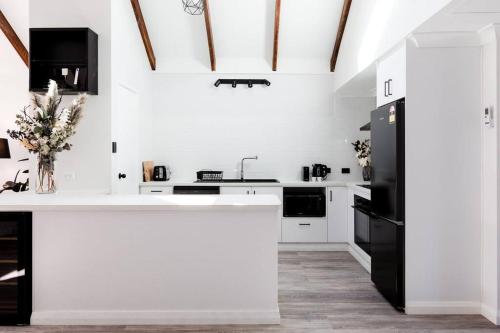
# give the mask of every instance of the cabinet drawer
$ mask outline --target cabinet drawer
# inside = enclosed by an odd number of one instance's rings
[[[171,187],[142,187],[140,191],[141,194],[152,195],[168,195],[173,194],[173,188]]]
[[[322,242],[327,242],[327,223],[326,219],[308,218],[309,219],[295,218],[284,218],[282,221],[282,238],[283,242],[303,242],[307,243]]]

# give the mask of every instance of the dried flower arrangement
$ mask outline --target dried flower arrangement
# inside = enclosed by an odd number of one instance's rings
[[[24,108],[21,113],[17,115],[15,123],[19,129],[15,130],[8,130],[7,132],[11,138],[18,141],[31,153],[38,154],[38,172],[36,188],[38,193],[55,193],[54,170],[54,162],[56,158],[56,153],[66,150],[70,150],[72,145],[68,142],[69,138],[76,133],[76,127],[81,119],[83,107],[87,98],[86,94],[82,94],[72,101],[70,106],[59,109],[63,96],[59,96],[57,83],[50,79],[48,90],[44,97],[34,94],[32,96],[32,105]]]
[[[359,165],[362,167],[369,167],[371,163],[371,158],[370,160],[371,152],[370,141],[371,140],[367,139],[363,141],[358,140],[353,143],[352,144],[356,153],[356,157],[358,160]]]

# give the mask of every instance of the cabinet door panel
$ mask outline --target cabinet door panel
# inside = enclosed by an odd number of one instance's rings
[[[30,324],[31,311],[31,279],[32,273],[31,252],[31,213],[12,213],[0,212],[0,321],[0,325]]]
[[[343,243],[348,241],[347,232],[348,227],[347,222],[348,205],[347,188],[345,187],[329,187],[327,192],[328,196],[328,242],[341,242]]]
[[[281,187],[253,187],[252,189],[252,193],[256,195],[276,195],[282,203],[283,201],[283,188]],[[281,242],[282,240],[282,232],[281,223],[278,223],[278,241]],[[279,216],[280,220],[283,215],[282,210],[282,204],[280,207],[279,214]]]
[[[252,188],[250,187],[240,187],[226,186],[222,186],[220,189],[220,193],[223,195],[250,195],[252,192]]]
[[[403,45],[384,58],[379,61],[377,65],[377,107],[379,107],[402,98],[406,96],[406,46]]]
[[[152,195],[169,195],[173,194],[173,187],[165,187],[159,186],[157,187],[142,187],[140,191],[141,194]]]

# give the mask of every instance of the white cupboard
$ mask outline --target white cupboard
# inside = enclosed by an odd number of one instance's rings
[[[140,192],[141,194],[152,195],[169,195],[173,194],[173,187],[163,186],[157,186],[153,187],[142,187],[140,188]]]
[[[250,195],[252,192],[251,193],[252,189],[251,187],[238,187],[228,186],[224,186],[220,188],[220,194],[225,195]]]
[[[377,107],[379,107],[402,98],[406,97],[406,45],[404,44],[380,60],[377,64]]]
[[[221,195],[275,195],[280,199],[281,203],[283,199],[283,191],[282,187],[247,187],[221,186],[220,191]],[[282,236],[281,223],[278,223],[278,241],[281,242],[282,240]],[[279,213],[279,218],[283,217],[282,216],[282,208],[280,208]]]
[[[327,239],[329,243],[346,243],[348,240],[348,221],[347,217],[348,211],[347,209],[348,205],[348,191],[347,187],[327,187],[327,205],[328,227],[328,235]]]

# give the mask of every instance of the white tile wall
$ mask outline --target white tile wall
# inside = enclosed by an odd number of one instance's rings
[[[259,160],[246,162],[246,177],[273,177],[290,180],[300,179],[301,167],[315,163],[323,163],[332,167],[334,172],[332,179],[356,180],[361,178],[361,172],[355,161],[350,143],[357,138],[366,137],[368,133],[359,131],[359,127],[369,122],[369,111],[375,108],[375,99],[349,99],[335,100],[333,92],[333,78],[329,75],[266,75],[273,84],[269,87],[257,86],[251,89],[243,86],[234,89],[230,86],[213,87],[214,83],[221,75],[179,75],[157,74],[154,78],[154,93],[153,158],[157,164],[166,163],[172,168],[174,179],[195,179],[195,171],[202,169],[223,170],[226,178],[238,177],[241,157],[249,155],[259,155]],[[340,176],[340,167],[352,167],[352,175]]]

